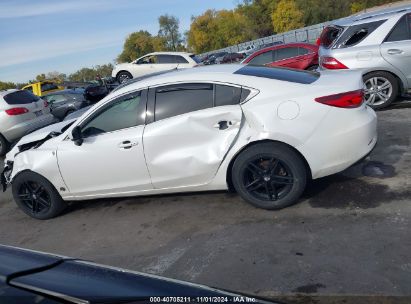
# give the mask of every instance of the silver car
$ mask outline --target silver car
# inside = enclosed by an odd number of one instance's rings
[[[375,109],[386,107],[395,100],[398,95],[411,90],[411,5],[387,8],[382,10],[354,15],[349,17],[337,20],[325,28],[320,37],[320,48],[319,52],[321,69],[359,69],[363,70],[364,90],[366,103]]]
[[[10,90],[0,91],[0,157],[6,154],[11,143],[19,139],[23,136],[33,131],[48,125],[56,121],[56,120],[50,112],[47,102],[28,91],[24,90],[17,90],[14,89]]]

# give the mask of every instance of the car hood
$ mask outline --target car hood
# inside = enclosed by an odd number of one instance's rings
[[[55,132],[60,133],[63,128],[73,122],[77,119],[72,119],[70,120],[64,121],[54,124],[48,126],[33,132],[21,138],[7,154],[6,157],[6,161],[12,161],[17,153],[20,152],[20,147],[27,145],[31,143],[37,143],[41,141],[46,139],[51,133]]]

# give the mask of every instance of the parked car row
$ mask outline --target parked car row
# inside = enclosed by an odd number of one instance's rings
[[[47,219],[59,215],[66,208],[66,201],[192,191],[232,189],[252,205],[266,209],[280,209],[295,203],[303,192],[308,180],[330,175],[345,169],[370,153],[377,141],[375,112],[363,103],[379,108],[388,104],[400,93],[410,89],[410,70],[411,11],[410,7],[358,15],[337,21],[323,30],[318,46],[306,43],[278,44],[258,50],[238,64],[197,67],[200,61],[194,54],[179,52],[160,52],[148,54],[128,64],[116,65],[112,74],[121,84],[98,104],[81,110],[82,114],[69,113],[71,118],[24,136],[7,155],[1,180],[4,189],[11,184],[15,201],[23,211],[34,218]],[[4,148],[10,143],[9,138],[15,138],[46,124],[44,117],[61,108],[62,117],[68,114],[66,109],[79,109],[86,105],[76,94],[88,94],[62,90],[44,95],[51,105],[28,91],[12,90],[1,92],[3,110],[0,118],[15,122],[1,125]],[[205,59],[211,61],[237,60],[240,56],[220,52]],[[95,96],[111,91],[106,84],[94,87]],[[24,117],[30,117],[30,121],[19,120]]]

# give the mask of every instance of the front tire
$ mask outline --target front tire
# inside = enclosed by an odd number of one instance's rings
[[[28,215],[37,219],[44,220],[54,218],[63,212],[67,206],[66,202],[61,197],[52,184],[46,179],[40,175],[30,171],[26,171],[17,175],[14,179],[12,185],[12,191],[14,199],[18,206]]]
[[[364,95],[365,103],[374,109],[380,109],[384,108],[388,106],[397,98],[399,91],[399,85],[397,79],[390,73],[381,71],[377,71],[364,75],[363,79],[364,83]]]
[[[292,148],[280,143],[263,143],[252,146],[241,153],[234,162],[232,172],[232,178],[234,187],[239,195],[246,201],[259,208],[271,210],[281,209],[295,203],[302,194],[305,188],[307,180],[307,169],[301,157]]]
[[[121,84],[124,83],[133,78],[131,74],[132,73],[130,73],[126,71],[122,71],[118,73],[116,77],[117,81]]]

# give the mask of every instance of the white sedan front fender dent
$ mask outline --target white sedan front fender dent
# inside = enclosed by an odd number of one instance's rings
[[[21,172],[29,170],[38,174],[39,174],[48,180],[55,187],[58,192],[66,193],[68,191],[67,187],[64,182],[59,171],[57,161],[56,152],[52,150],[37,150],[33,149],[35,150],[30,150],[19,153],[16,155],[13,161],[13,169],[9,178],[9,182],[12,183],[15,177]]]

